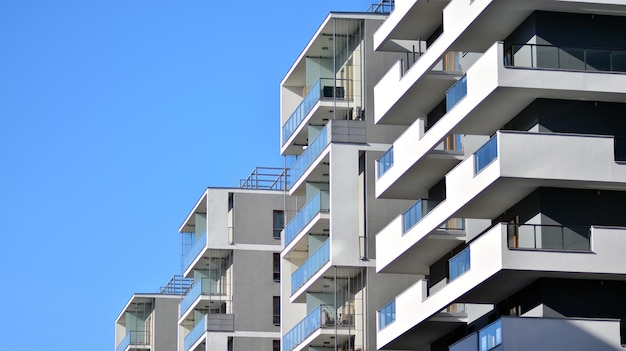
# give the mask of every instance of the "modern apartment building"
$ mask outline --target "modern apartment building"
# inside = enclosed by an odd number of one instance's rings
[[[377,7],[378,13],[329,13],[281,82],[281,154],[295,159],[294,164],[288,164],[288,196],[298,201],[287,204],[285,211],[293,216],[284,229],[281,255],[282,351],[317,350],[376,350],[376,329],[375,320],[377,308],[414,282],[416,278],[406,275],[375,275],[375,259],[374,234],[411,203],[405,200],[374,199],[375,162],[400,134],[402,127],[374,125],[373,86],[401,55],[397,53],[377,53],[373,51],[373,33],[385,20],[390,3],[385,1]]]
[[[182,236],[184,277],[193,279],[193,285],[180,302],[178,313],[178,351],[210,350],[215,351],[250,350],[272,351],[279,350],[280,340],[280,255],[281,247],[280,234],[283,229],[285,220],[284,208],[297,200],[285,197],[283,169],[276,170],[259,168],[236,188],[208,188],[193,207],[179,229]]]
[[[381,276],[393,273],[422,277],[415,284],[388,300],[377,316],[377,348],[385,350],[621,350],[626,343],[626,259],[626,44],[626,2],[622,0],[402,0],[373,36],[374,48],[381,52],[402,52],[406,57],[394,64],[374,88],[374,119],[378,125],[402,126],[403,132],[377,163],[376,196],[381,199],[405,199],[415,202],[376,234],[376,268]]]
[[[176,350],[176,346],[178,318],[178,305],[182,295],[189,288],[191,281],[180,276],[174,276],[165,287],[161,288],[159,293],[145,294],[134,294],[124,307],[116,319],[115,338],[115,351],[167,351]]]

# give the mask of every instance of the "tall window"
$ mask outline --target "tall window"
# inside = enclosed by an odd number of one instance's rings
[[[272,351],[280,351],[280,340],[273,340]]]
[[[278,296],[273,296],[273,323],[276,327],[280,325],[280,297]]]
[[[274,210],[273,213],[273,236],[276,240],[281,238],[281,232],[284,228],[284,212],[280,210]]]
[[[273,280],[276,282],[280,282],[280,254],[278,253],[273,253]]]

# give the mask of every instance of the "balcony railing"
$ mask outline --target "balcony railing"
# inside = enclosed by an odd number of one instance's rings
[[[479,351],[486,351],[491,350],[502,343],[502,320],[498,320],[482,329],[478,332],[479,344]]]
[[[119,343],[120,344],[116,347],[116,351],[123,351],[127,349],[131,345],[150,345],[150,335],[148,331],[131,331],[126,334],[125,338]]]
[[[430,200],[420,199],[406,211],[404,212],[403,217],[403,233],[406,233],[415,225],[427,214],[442,201],[436,201]]]
[[[193,345],[207,330],[206,326],[207,326],[206,322],[208,322],[205,315],[194,327],[184,339],[184,351],[188,351]]]
[[[300,232],[317,214],[323,211],[328,211],[329,207],[329,195],[328,191],[320,191],[313,196],[287,225],[284,230],[285,236],[285,241],[284,245],[287,246]]]
[[[467,78],[465,74],[461,79],[454,84],[446,93],[446,111],[450,111],[457,103],[467,95]]]
[[[309,336],[318,329],[326,327],[335,327],[336,323],[336,317],[335,308],[331,305],[320,305],[310,313],[283,337],[283,351],[290,351],[297,347],[301,343]]]
[[[377,160],[378,165],[377,176],[379,178],[384,174],[393,166],[394,162],[393,145],[390,149]]]
[[[345,80],[329,78],[321,78],[313,85],[302,101],[282,127],[282,146],[286,143],[303,121],[317,103],[320,100],[324,98],[347,99],[344,85],[349,85],[349,81]]]
[[[497,145],[497,136],[498,135],[494,136],[486,143],[477,150],[474,155],[475,165],[475,174],[479,173],[483,169],[496,159],[498,154]]]
[[[470,269],[470,248],[469,246],[450,259],[448,263],[449,269],[449,280],[451,281],[455,279]]]
[[[310,167],[313,162],[322,152],[328,144],[328,128],[324,127],[320,132],[318,136],[311,142],[307,148],[296,160],[291,167],[289,172],[288,183],[289,187],[299,180],[306,170]]]
[[[587,226],[570,225],[572,226],[550,225],[516,224],[507,224],[507,239],[509,248],[543,250],[570,251],[591,251],[591,228]]]
[[[388,325],[395,321],[396,317],[396,302],[394,299],[393,301],[381,309],[380,309],[378,314],[379,320],[379,330],[383,329]]]
[[[626,72],[626,50],[622,49],[578,47],[529,44],[512,44],[505,51],[505,66],[512,67],[534,68],[564,70],[589,71],[622,72]]]
[[[291,280],[291,294],[293,294],[301,287],[330,260],[330,239],[327,239],[292,275]]]
[[[226,293],[226,285],[223,281],[224,277],[218,281],[211,279],[203,278],[194,283],[194,284],[187,294],[182,300],[180,304],[180,317],[190,308],[193,303],[199,296],[204,295],[215,295],[224,296]]]
[[[202,250],[206,245],[206,234],[207,236],[206,230],[195,242],[191,248],[188,252],[184,257],[184,269],[187,270],[196,257],[199,255]]]
[[[452,218],[447,221],[441,226],[440,225],[440,229],[445,230],[463,230],[465,229],[464,224],[464,219],[462,218]]]
[[[378,3],[375,3],[370,5],[367,11],[368,12],[377,13],[388,14],[392,12],[394,10],[395,6],[395,1],[393,0],[382,0]]]

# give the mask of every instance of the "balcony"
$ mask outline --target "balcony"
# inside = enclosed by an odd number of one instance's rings
[[[150,333],[147,331],[129,331],[126,335],[116,348],[116,351],[124,351],[138,349],[150,349]]]
[[[467,263],[460,266],[469,268],[461,274],[452,273],[450,277],[439,284],[436,290],[429,291],[425,280],[420,281],[396,297],[396,321],[378,332],[378,348],[395,349],[402,345],[415,345],[410,343],[418,339],[428,343],[436,340],[466,321],[449,315],[446,324],[442,324],[442,310],[455,303],[480,304],[494,304],[513,294],[534,281],[543,277],[577,279],[606,279],[626,280],[626,261],[623,260],[621,248],[626,244],[626,228],[602,227],[592,227],[588,245],[594,252],[579,249],[587,236],[574,226],[564,226],[559,231],[553,226],[536,226],[542,232],[550,232],[553,238],[542,238],[544,243],[552,243],[559,240],[560,233],[576,232],[577,237],[571,241],[574,245],[565,245],[569,249],[563,250],[520,248],[531,244],[521,244],[521,237],[516,247],[507,223],[495,225],[469,244],[468,256],[460,260]]]
[[[296,136],[302,132],[305,127],[309,124],[314,117],[313,116],[321,105],[329,105],[326,107],[331,107],[335,106],[339,109],[333,112],[348,114],[349,110],[348,102],[353,99],[349,92],[349,88],[353,82],[349,80],[328,78],[320,78],[308,91],[306,95],[282,127],[282,148],[288,147],[289,141],[296,142]],[[328,113],[324,113],[324,118],[328,118]],[[322,123],[321,116],[317,122]]]
[[[192,329],[184,339],[184,350],[189,351],[192,346],[202,337],[207,330],[206,327],[206,316],[205,318],[201,318],[197,325]]]
[[[556,350],[621,350],[620,333],[620,324],[619,320],[560,318],[537,318],[504,316],[489,325],[455,343],[449,347],[449,351],[480,351],[518,349],[527,350],[539,350],[543,349]],[[531,335],[535,337],[520,337],[520,330],[526,336]]]
[[[304,264],[297,269],[291,276],[291,293],[292,295],[310,279],[328,262],[330,261],[330,239],[327,239],[304,263]]]
[[[467,78],[465,75],[454,84],[446,93],[446,111],[450,111],[457,103],[467,95]]]
[[[294,327],[284,335],[282,351],[303,350],[308,346],[313,347],[323,347],[331,343],[336,343],[340,344],[348,339],[354,329],[353,323],[338,323],[336,309],[331,305],[320,305],[311,312],[301,321]]]
[[[450,259],[448,264],[449,280],[451,281],[456,279],[470,269],[470,248],[468,247]]]
[[[180,304],[180,317],[186,315],[188,310],[203,296],[211,297],[214,296],[218,297],[219,302],[225,303],[224,297],[227,297],[227,286],[224,281],[224,276],[218,282],[214,279],[203,278],[196,282],[194,284],[187,294],[182,300]]]
[[[328,144],[328,127],[324,127],[320,132],[318,136],[312,141],[301,155],[297,157],[296,161],[294,163],[290,168],[290,173],[288,179],[288,187],[290,187],[300,179],[304,173],[318,157],[326,147]]]
[[[195,260],[200,254],[207,244],[207,232],[205,231],[195,242],[192,246],[188,252],[184,257],[183,261],[184,271],[187,271]]]
[[[321,213],[327,213],[329,209],[329,195],[328,191],[320,191],[311,197],[311,198],[302,208],[298,213],[287,225],[284,230],[284,247],[286,248],[317,215]]]
[[[420,199],[406,211],[402,214],[403,220],[403,232],[406,233],[407,232],[440,203],[442,201],[437,201],[422,199]]]
[[[439,235],[440,227],[451,218],[495,218],[538,188],[544,187],[580,189],[599,188],[620,191],[626,190],[626,164],[617,161],[614,137],[608,136],[507,131],[499,131],[486,145],[457,166],[446,175],[446,199],[405,233],[402,224],[394,220],[377,235],[377,270],[384,272],[396,272],[422,274],[433,258],[432,253],[450,247],[440,247],[433,241],[426,239],[431,235]]]
[[[579,47],[530,44],[512,44],[507,48],[505,58],[505,66],[510,67],[535,68],[543,69],[558,70],[589,71],[618,72],[626,73],[626,50],[620,49],[598,48]]]

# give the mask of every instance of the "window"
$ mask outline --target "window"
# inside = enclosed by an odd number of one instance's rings
[[[280,351],[280,340],[273,340],[272,349],[272,351]]]
[[[280,325],[280,297],[278,296],[273,296],[273,323],[276,327]]]
[[[281,238],[281,232],[284,228],[284,212],[279,210],[274,210],[273,213],[273,236],[276,240]]]
[[[276,282],[280,282],[280,254],[278,253],[273,253],[273,280]]]

